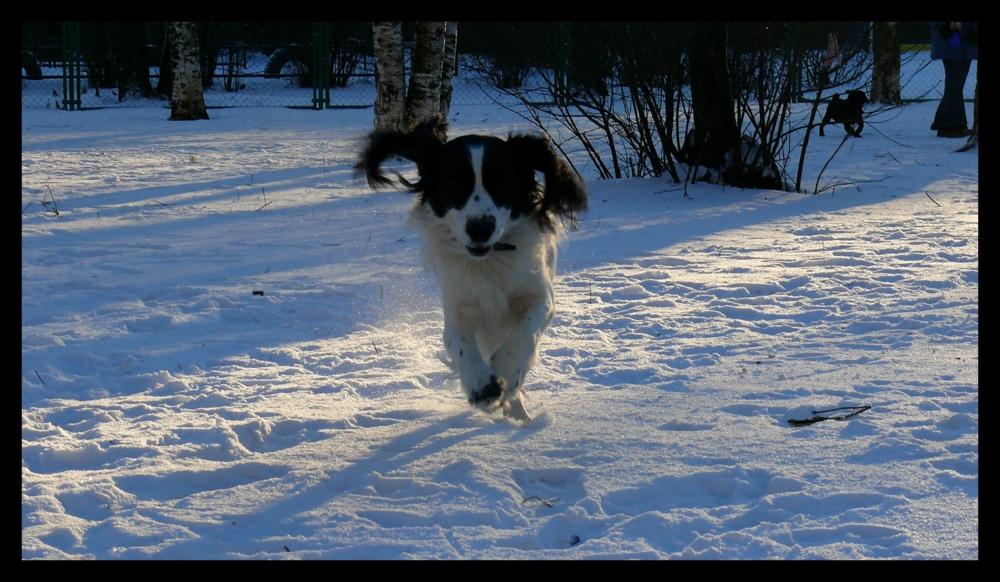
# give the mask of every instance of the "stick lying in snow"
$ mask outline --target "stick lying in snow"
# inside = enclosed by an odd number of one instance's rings
[[[550,500],[546,500],[537,495],[533,495],[524,499],[521,504],[527,503],[526,502],[531,499],[538,499],[539,501],[547,506],[551,507],[553,506],[552,502],[557,500],[560,498],[554,498]]]
[[[815,416],[808,419],[801,420],[793,419],[788,419],[788,423],[793,426],[805,426],[827,420],[832,420],[843,421],[872,408],[869,404],[864,406],[841,407],[825,410],[813,411],[813,414],[820,414],[844,410],[854,410],[850,414],[831,416]]]

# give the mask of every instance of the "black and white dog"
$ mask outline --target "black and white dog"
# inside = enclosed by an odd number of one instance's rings
[[[536,359],[536,345],[554,316],[555,304],[552,284],[555,274],[558,236],[564,219],[572,220],[587,207],[586,189],[581,179],[555,152],[546,137],[535,135],[509,135],[506,140],[493,136],[467,135],[448,141],[445,135],[447,124],[439,115],[408,131],[382,130],[372,132],[356,169],[365,172],[370,187],[392,184],[379,167],[391,155],[414,161],[420,179],[412,183],[400,176],[401,183],[418,196],[411,210],[410,223],[421,233],[423,265],[439,282],[445,319],[444,346],[469,402],[489,412],[502,407],[505,415],[523,423],[529,420],[519,399],[524,379]],[[536,171],[544,175],[544,188],[536,181]]]

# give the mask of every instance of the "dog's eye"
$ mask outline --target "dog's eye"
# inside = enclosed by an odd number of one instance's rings
[[[453,179],[448,182],[445,192],[452,202],[452,203],[458,205],[468,197],[472,190],[474,185],[472,180]]]
[[[502,172],[489,172],[484,177],[484,187],[496,198],[504,199],[509,196],[513,184],[507,175]]]

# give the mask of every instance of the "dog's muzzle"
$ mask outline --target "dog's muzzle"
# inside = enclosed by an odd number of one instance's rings
[[[465,226],[466,233],[473,244],[477,246],[483,246],[492,236],[496,228],[496,218],[493,216],[484,216],[477,218],[468,219]]]
[[[491,246],[468,246],[467,249],[472,256],[480,257],[484,256],[491,251],[511,251],[516,250],[516,246],[508,243],[498,242]]]
[[[473,245],[467,247],[469,253],[476,257],[481,257],[486,255],[492,250],[492,246],[484,244],[492,237],[496,229],[496,218],[493,216],[484,216],[477,218],[468,219],[465,225],[465,231]]]

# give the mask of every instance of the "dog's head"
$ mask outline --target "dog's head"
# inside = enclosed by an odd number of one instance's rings
[[[859,109],[869,101],[869,100],[863,91],[859,90],[850,90],[846,92],[847,96],[846,101],[855,108]]]
[[[558,157],[547,139],[537,135],[509,135],[507,140],[492,136],[466,135],[447,142],[445,121],[438,115],[406,132],[395,130],[380,130],[373,132],[356,168],[366,174],[369,185],[374,188],[392,183],[381,171],[380,164],[391,156],[399,156],[415,162],[420,179],[412,183],[399,176],[402,183],[421,197],[420,203],[428,205],[436,216],[446,221],[456,237],[474,257],[485,257],[518,220],[535,219],[543,226],[552,227],[554,218],[573,218],[576,213],[587,209],[586,190],[580,178]],[[536,170],[544,175],[544,189],[540,189],[535,176]]]

